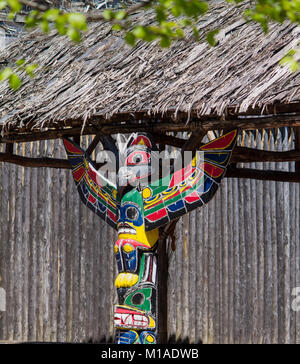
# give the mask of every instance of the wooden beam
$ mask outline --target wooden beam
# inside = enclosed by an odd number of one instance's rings
[[[226,173],[225,177],[230,178],[245,178],[261,180],[266,180],[288,182],[300,182],[300,172],[285,172],[279,171],[261,170],[246,168],[237,168],[229,167]],[[52,158],[32,158],[15,155],[4,153],[0,153],[0,161],[5,162],[11,163],[25,167],[30,167],[37,168],[44,167],[64,169],[71,169],[70,165],[68,160]]]
[[[235,106],[227,108],[222,116],[215,114],[200,116],[196,110],[192,110],[189,112],[177,111],[176,108],[171,108],[166,111],[154,113],[147,109],[136,111],[119,112],[113,115],[108,119],[102,113],[96,113],[85,121],[86,126],[93,125],[97,127],[104,125],[131,123],[136,123],[141,120],[146,121],[150,125],[158,120],[164,122],[169,122],[177,124],[185,125],[189,122],[198,121],[204,124],[211,121],[219,123],[222,119],[226,119],[228,121],[243,120],[247,122],[249,119],[260,122],[262,116],[269,119],[276,119],[276,125],[272,126],[275,127],[287,126],[285,125],[279,125],[282,119],[290,116],[296,120],[300,118],[300,103],[292,103],[288,104],[265,105],[262,107],[250,108],[245,112],[241,113],[237,112]],[[62,120],[64,126],[74,128],[79,127],[81,130],[83,123],[82,118],[77,118],[75,119],[70,119]],[[23,120],[23,127],[18,129],[18,133],[21,133],[32,130],[36,124],[35,120],[29,121]],[[46,125],[50,128],[57,128],[57,122],[50,122]],[[282,122],[286,122],[284,119]]]
[[[158,344],[167,344],[168,336],[168,301],[167,297],[168,285],[168,260],[166,248],[166,238],[161,236],[158,242],[157,257],[158,262],[157,263],[158,285],[157,293],[158,297],[157,307],[158,325]]]
[[[291,182],[300,183],[300,173],[294,172],[288,172],[268,170],[261,170],[246,168],[235,168],[229,167],[226,172],[225,177],[230,178],[241,178],[250,179],[263,180],[272,181],[287,182]]]
[[[4,136],[0,137],[0,143],[29,142],[43,140],[47,140],[58,139],[66,137],[71,137],[83,135],[97,134],[99,132],[96,128],[92,127],[87,127],[81,134],[81,128],[74,128],[58,129],[54,130],[52,129],[41,132],[17,133],[8,134]]]
[[[252,149],[253,148],[236,147],[233,153],[231,160],[231,164],[241,163],[260,162],[289,162],[291,161],[300,162],[300,150],[293,150],[282,152],[275,152]],[[28,167],[41,167],[60,168],[64,168],[69,169],[70,167],[68,160],[52,158],[32,158],[20,156],[12,154],[6,152],[4,153],[0,153],[0,161],[6,162]]]
[[[300,127],[300,113],[292,115],[275,115],[259,117],[245,117],[241,118],[224,120],[219,118],[202,120],[196,117],[190,119],[188,123],[185,121],[172,122],[171,115],[168,120],[165,115],[152,115],[152,119],[148,122],[149,116],[147,113],[139,115],[132,121],[132,114],[129,113],[122,123],[122,112],[118,117],[114,117],[110,120],[104,120],[103,117],[94,117],[86,121],[86,126],[83,131],[79,121],[67,121],[63,124],[67,126],[63,128],[53,128],[50,122],[48,130],[40,131],[34,131],[30,128],[25,128],[6,131],[4,135],[0,138],[0,142],[5,143],[21,142],[41,140],[56,139],[67,135],[72,136],[94,134],[101,133],[105,135],[110,135],[120,133],[128,133],[141,131],[153,133],[176,132],[182,132],[186,131],[191,132],[201,129],[205,131],[214,130],[221,130],[233,128],[239,128],[242,130],[249,130],[285,127]],[[137,122],[137,120],[143,120],[143,122]]]
[[[181,138],[171,136],[160,133],[152,133],[153,136],[155,141],[157,144],[168,145],[179,148],[182,148],[183,146],[186,142],[186,140]]]
[[[68,160],[43,157],[45,158],[32,158],[20,156],[14,154],[4,153],[0,153],[0,161],[5,162],[6,162],[18,165],[25,167],[43,167],[56,168],[69,169],[71,168],[70,164]]]
[[[44,167],[62,169],[72,169],[68,159],[62,159],[43,157],[34,158],[19,156],[19,155],[4,153],[0,153],[0,162],[5,162],[14,164],[25,167],[39,168]],[[101,168],[105,163],[97,163],[94,161],[92,161],[97,169]]]
[[[80,142],[81,142],[79,133],[78,135],[73,136],[73,141],[79,146],[80,146]]]
[[[298,152],[300,152],[300,127],[296,127],[298,128],[295,128],[295,150]],[[299,173],[300,173],[300,161],[298,160],[294,160],[296,161],[295,166],[295,171]]]
[[[202,142],[202,140],[206,134],[207,132],[201,127],[199,127],[199,128],[193,131],[188,140],[186,140],[186,141],[182,147],[182,152],[187,151],[193,151],[197,150],[200,146]]]
[[[231,164],[241,163],[260,162],[279,162],[300,161],[300,139],[299,141],[299,150],[291,150],[283,152],[278,152],[261,150],[257,149],[236,146],[232,154],[231,160]],[[155,141],[165,145],[170,145],[181,149],[186,142],[186,140],[180,138],[159,134],[154,134]]]
[[[283,162],[296,161],[300,161],[300,151],[295,150],[291,150],[282,152],[267,151],[244,147],[236,147],[233,151],[230,163],[239,163],[262,162]]]
[[[7,143],[5,147],[5,151],[6,153],[11,155],[12,153],[13,155],[14,144],[10,143]]]
[[[98,133],[94,138],[86,150],[87,155],[89,155],[90,156],[95,149],[99,142],[100,142],[102,134]]]

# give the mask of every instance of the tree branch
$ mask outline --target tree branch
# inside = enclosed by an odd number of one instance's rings
[[[30,7],[35,10],[37,10],[41,12],[44,12],[48,10],[52,7],[38,3],[34,1],[28,0],[18,0],[22,5]],[[127,16],[128,16],[145,7],[149,5],[156,0],[148,0],[137,4],[130,7],[125,11],[126,15]],[[102,14],[96,13],[87,13],[83,15],[85,15],[87,23],[88,22],[95,22],[99,21],[110,22],[104,18]],[[63,10],[61,13],[64,14]]]

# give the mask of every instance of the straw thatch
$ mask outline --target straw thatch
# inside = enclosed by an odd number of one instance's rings
[[[212,4],[212,11],[201,19],[198,25],[201,35],[218,27],[220,31],[217,47],[211,47],[204,41],[196,42],[192,37],[176,42],[168,49],[162,49],[155,44],[140,43],[134,48],[125,44],[120,34],[111,31],[108,24],[94,24],[90,26],[81,43],[77,45],[72,44],[66,37],[58,37],[53,33],[46,35],[36,31],[25,36],[8,48],[0,57],[1,64],[13,64],[17,59],[24,58],[31,63],[38,63],[39,67],[34,80],[24,76],[23,85],[18,92],[11,91],[6,84],[0,84],[0,122],[2,126],[2,136],[10,132],[18,132],[34,128],[41,130],[46,127],[76,126],[81,128],[92,123],[123,122],[129,118],[138,119],[160,119],[167,115],[169,119],[183,116],[184,124],[193,118],[200,120],[208,119],[221,120],[239,114],[254,113],[276,114],[281,107],[283,112],[300,111],[300,72],[291,73],[288,67],[279,66],[280,59],[291,49],[295,49],[300,39],[300,30],[298,26],[272,24],[267,37],[258,24],[246,22],[242,15],[243,11],[248,4],[237,7],[224,2]],[[135,14],[136,21],[140,23],[152,23],[155,16],[151,12]]]

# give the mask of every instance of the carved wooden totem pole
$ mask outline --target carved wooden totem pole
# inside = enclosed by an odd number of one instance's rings
[[[157,340],[157,300],[158,296],[157,277],[157,247],[159,240],[159,228],[200,206],[207,203],[214,195],[225,172],[236,140],[237,130],[226,133],[222,136],[202,146],[185,167],[174,168],[164,176],[159,175],[159,154],[150,134],[142,133],[136,133],[131,135],[123,146],[119,148],[117,172],[117,183],[113,184],[97,170],[85,152],[76,144],[72,141],[64,139],[64,143],[72,169],[73,176],[82,201],[110,225],[118,231],[118,239],[115,243],[114,250],[119,273],[115,282],[119,303],[115,308],[114,322],[116,330],[116,344],[155,344]]]

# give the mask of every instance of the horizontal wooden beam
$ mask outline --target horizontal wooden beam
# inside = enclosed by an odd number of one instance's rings
[[[71,168],[70,164],[68,160],[52,158],[43,157],[41,158],[32,158],[20,156],[14,154],[4,153],[0,153],[0,161],[5,162],[6,162],[18,165],[25,167],[47,167],[52,168],[69,169]]]
[[[268,151],[251,148],[236,146],[233,152],[231,159],[231,163],[240,163],[263,162],[286,162],[293,161],[297,162],[300,161],[300,150],[291,150],[282,152]],[[182,148],[186,141],[186,140],[179,138],[161,134],[154,134],[155,141],[161,144],[175,146],[173,147]]]
[[[300,172],[287,172],[279,171],[261,170],[246,168],[237,168],[229,166],[227,171],[225,177],[230,178],[241,178],[261,180],[265,180],[287,182],[300,182]],[[32,158],[9,154],[7,153],[0,153],[0,161],[5,162],[11,163],[25,167],[31,167],[35,168],[40,167],[56,168],[61,169],[71,169],[70,165],[68,160],[51,158]]]
[[[300,161],[300,151],[296,150],[291,150],[282,152],[268,151],[244,147],[235,147],[230,162],[233,163],[240,163],[263,162],[281,162]]]
[[[74,137],[84,135],[98,134],[99,130],[93,127],[86,127],[82,133],[82,128],[76,128],[54,129],[56,130],[51,129],[39,132],[35,131],[30,132],[26,133],[9,133],[1,137],[0,138],[0,143],[10,143],[27,142],[31,142],[43,140],[48,140],[59,139],[65,137]]]
[[[5,143],[23,142],[30,141],[54,139],[60,138],[64,136],[70,136],[94,134],[101,133],[104,135],[110,135],[120,133],[128,133],[141,131],[159,134],[167,132],[192,132],[201,129],[205,131],[214,130],[221,130],[234,128],[238,128],[244,130],[249,130],[273,128],[286,127],[300,127],[300,113],[296,113],[291,115],[274,115],[232,118],[226,119],[218,118],[201,120],[192,113],[190,120],[187,123],[187,116],[172,121],[171,115],[167,117],[168,113],[161,115],[157,114],[152,116],[145,112],[138,112],[133,114],[129,113],[125,115],[121,113],[113,117],[109,120],[105,120],[100,116],[94,116],[86,121],[84,130],[82,130],[82,122],[79,120],[64,121],[65,128],[58,128],[50,123],[48,129],[41,131],[32,129],[29,125],[21,129],[2,130],[2,135],[0,142]],[[141,123],[137,120],[143,120]]]
[[[25,167],[39,168],[44,167],[62,169],[72,169],[68,159],[62,159],[43,157],[34,158],[19,156],[19,155],[4,153],[0,153],[0,162],[5,162],[14,164]],[[98,163],[93,161],[97,169],[101,167],[105,164],[103,163]]]
[[[236,147],[231,159],[232,164],[240,163],[261,162],[281,162],[300,161],[300,151],[293,150],[284,152],[276,152],[262,151],[249,148],[240,147]],[[70,168],[68,160],[52,158],[32,158],[20,156],[14,154],[6,153],[0,153],[0,161],[5,162],[16,164],[27,167],[39,167],[62,168]]]
[[[268,181],[291,182],[300,183],[300,173],[296,172],[272,171],[274,170],[261,170],[246,168],[239,168],[229,167],[226,172],[225,177],[230,178],[240,178],[260,180]]]
[[[300,161],[299,150],[293,150],[282,152],[278,152],[261,150],[243,147],[236,147],[233,153],[232,158],[232,163],[263,162],[282,162],[293,161],[297,162]],[[174,146],[180,148],[183,146],[186,140],[169,136],[162,136],[159,138],[155,137],[155,139],[158,143],[162,143]],[[73,136],[74,131],[73,129],[73,134],[69,129],[59,132],[59,137],[68,136]],[[48,131],[46,136],[45,134],[45,139],[55,139],[57,136],[57,132]],[[26,136],[19,136],[14,137],[19,142],[24,142],[28,141]],[[40,139],[40,135],[31,135],[30,141],[35,141]],[[8,144],[11,143],[5,139]],[[93,134],[96,132],[93,130]]]

